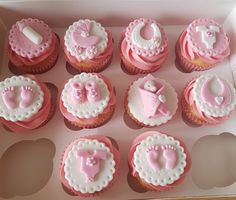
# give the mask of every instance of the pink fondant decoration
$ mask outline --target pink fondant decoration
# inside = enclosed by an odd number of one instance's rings
[[[159,162],[160,154],[159,147],[157,146],[151,146],[147,148],[146,153],[146,158],[149,165],[153,170],[158,171],[161,169],[160,163]]]
[[[142,100],[145,117],[146,116],[150,118],[162,116],[166,116],[170,115],[170,111],[167,104],[166,98],[164,94],[165,87],[163,84],[150,74],[145,77],[143,82],[140,84],[139,88],[139,92]],[[156,85],[151,87],[156,87],[156,91],[154,90],[148,90],[148,88],[145,89],[145,83],[152,81]]]
[[[53,41],[53,33],[49,26],[47,25],[42,21],[37,19],[27,18],[28,19],[23,19],[12,26],[12,27],[9,34],[9,44],[11,48],[16,54],[21,56],[25,58],[32,58],[37,57],[45,53],[50,47]],[[37,45],[29,40],[22,32],[22,28],[26,27],[27,26],[28,26],[35,30],[36,32],[42,36],[43,40],[40,45]]]
[[[91,26],[90,22],[86,21],[82,22],[81,22],[76,29],[72,34],[72,40],[76,45],[81,47],[83,48],[87,48],[93,46],[95,46],[99,41],[99,37],[97,36],[90,35],[90,30]]]
[[[219,55],[225,52],[229,45],[229,39],[224,31],[219,24],[212,20],[208,19],[197,19],[190,24],[187,29],[187,40],[191,46],[194,52],[201,54],[199,55],[203,55],[210,56]],[[214,33],[216,40],[213,45],[212,48],[207,48],[206,44],[202,41],[203,37],[201,32],[198,27],[205,27],[206,33],[210,30],[215,30]],[[213,34],[213,31],[210,32]],[[213,43],[213,40],[210,42]]]
[[[105,160],[107,158],[107,154],[105,150],[96,150],[93,152],[92,152],[88,150],[79,150],[78,152],[78,156],[79,156],[81,160],[81,164],[80,168],[81,172],[83,172],[86,177],[86,181],[89,182],[93,182],[95,181],[95,177],[100,171],[100,164],[101,160]]]
[[[99,101],[101,98],[101,92],[99,87],[97,83],[93,81],[87,81],[85,85],[87,97],[88,101],[93,102]]]
[[[161,25],[154,20],[150,19],[140,18],[141,19],[137,19],[130,23],[125,32],[125,39],[129,48],[138,55],[151,57],[152,56],[158,55],[164,51],[167,48],[168,44],[168,40],[166,35]],[[141,23],[145,23],[145,25],[143,29],[141,29],[140,34],[146,39],[152,39],[154,43],[160,44],[155,47],[157,48],[147,50],[139,47],[132,42],[132,33],[135,27]],[[151,24],[156,24],[158,27],[161,33],[161,39],[159,38],[152,38],[153,32],[152,28],[151,27],[150,28]]]
[[[2,92],[2,98],[4,103],[7,107],[8,109],[12,109],[11,110],[16,108],[17,107],[16,96],[16,88],[14,87],[9,87],[5,88]]]
[[[203,84],[203,85],[201,89],[201,95],[203,99],[203,101],[207,103],[209,106],[222,108],[230,104],[231,102],[231,92],[229,87],[225,81],[226,80],[219,79],[221,78],[216,78],[216,80],[219,85],[219,86],[221,89],[219,93],[220,94],[213,94],[211,90],[210,89],[210,83],[215,79],[213,78],[208,80]]]
[[[73,82],[72,100],[74,104],[77,104],[82,103],[86,101],[86,93],[84,84],[80,82],[75,82],[74,84]]]
[[[21,89],[21,94],[20,107],[25,108],[29,107],[33,102],[34,98],[34,92],[32,87],[28,86],[22,86]]]
[[[165,160],[165,168],[168,169],[173,169],[176,165],[177,158],[176,149],[174,146],[170,145],[162,145],[161,147],[163,152],[163,156]]]

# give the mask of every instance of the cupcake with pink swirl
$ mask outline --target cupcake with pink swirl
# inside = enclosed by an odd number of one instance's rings
[[[136,180],[146,191],[150,191],[161,192],[169,190],[181,184],[184,180],[187,173],[191,167],[191,160],[190,155],[184,143],[178,139],[166,134],[155,131],[150,131],[143,133],[134,139],[129,152],[128,159],[129,165],[133,176]]]
[[[206,124],[211,125],[218,124],[222,123],[229,118],[236,105],[236,91],[232,84],[226,80],[221,78],[216,75],[212,74],[205,74],[193,79],[193,80],[188,83],[183,92],[182,102],[183,112],[183,118],[191,124],[196,125],[204,125]]]
[[[66,149],[63,156],[60,171],[60,178],[63,185],[68,191],[74,195],[82,197],[92,197],[100,195],[109,189],[113,186],[118,177],[120,164],[120,154],[118,149],[114,142],[109,138],[105,136],[101,135],[90,135],[88,136],[81,137],[71,143]]]
[[[208,19],[198,19],[194,20],[180,36],[176,44],[176,60],[179,66],[184,72],[201,71],[207,70],[211,68],[217,64],[223,61],[230,53],[229,42],[229,38],[221,26],[216,22],[212,20]]]
[[[21,70],[27,73],[34,74],[42,73],[47,71],[53,67],[56,63],[59,52],[59,39],[49,26],[42,21],[37,19],[27,18],[28,19],[23,19],[14,24],[10,30],[9,37],[8,57],[11,64]]]
[[[114,42],[111,33],[104,28],[101,24],[93,20],[85,19],[81,19],[73,23],[67,30],[64,37],[64,51],[67,62],[79,72],[99,72],[103,70],[110,64],[112,57]]]
[[[147,19],[141,18],[135,20],[129,24],[125,31],[121,34],[120,46],[121,66],[123,70],[130,74],[144,74],[156,71],[160,68],[166,59],[169,51],[168,46],[168,40],[164,30],[159,23],[152,19]]]

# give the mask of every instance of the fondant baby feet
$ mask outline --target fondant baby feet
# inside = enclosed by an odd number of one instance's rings
[[[33,102],[34,96],[33,88],[29,86],[22,86],[21,89],[21,96],[20,107],[25,108],[29,107]]]
[[[159,160],[160,154],[159,147],[157,146],[150,146],[146,151],[146,155],[147,161],[149,165],[152,169],[156,171],[160,170],[161,166],[160,168]]]
[[[86,99],[85,90],[84,84],[79,82],[77,82],[73,84],[73,95],[72,99],[75,104],[77,104],[85,102]]]
[[[93,102],[99,101],[101,98],[101,93],[98,85],[93,81],[88,81],[85,86],[87,93],[87,97],[88,101]]]
[[[9,87],[5,88],[2,92],[2,98],[4,103],[7,107],[9,109],[15,109],[17,107],[16,98],[15,100],[16,96],[16,91],[15,87]]]
[[[177,158],[176,152],[176,148],[171,145],[165,145],[161,146],[161,147],[163,151],[163,156],[165,159],[165,168],[168,169],[173,169],[175,167]]]

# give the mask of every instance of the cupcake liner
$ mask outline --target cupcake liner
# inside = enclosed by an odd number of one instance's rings
[[[24,73],[37,74],[43,73],[48,71],[56,64],[58,57],[59,52],[60,40],[58,36],[56,35],[57,40],[55,49],[54,50],[47,58],[40,62],[35,64],[29,65],[31,66],[21,65],[15,65],[13,60],[13,62],[10,61],[10,64],[14,67],[19,69],[23,71]]]
[[[109,112],[102,114],[98,115],[96,121],[91,124],[88,124],[81,122],[70,121],[68,120],[73,126],[77,126],[81,128],[91,129],[94,128],[101,126],[105,124],[111,119],[113,114],[115,110],[115,105],[111,105],[113,106],[110,106],[110,108]]]
[[[179,40],[178,40],[175,47],[176,56],[176,60],[184,72],[189,73],[195,71],[204,71],[209,69],[213,67],[214,67],[214,65],[208,64],[209,65],[204,65],[200,66],[192,63],[182,56],[180,47]]]

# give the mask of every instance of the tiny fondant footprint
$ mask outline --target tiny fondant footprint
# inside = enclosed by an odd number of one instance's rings
[[[2,98],[4,103],[7,107],[9,109],[15,109],[17,107],[16,98],[16,92],[15,87],[9,87],[5,88],[2,92]]]
[[[146,157],[149,165],[152,169],[156,171],[160,170],[161,166],[160,168],[159,159],[160,155],[159,148],[158,146],[150,146],[146,151]]]
[[[33,102],[34,97],[34,93],[32,87],[28,86],[22,86],[21,89],[21,96],[20,107],[25,108],[29,107]]]
[[[176,148],[171,145],[165,145],[161,146],[161,147],[163,151],[163,156],[165,159],[165,168],[168,169],[173,169],[176,165],[177,156],[176,153]]]

